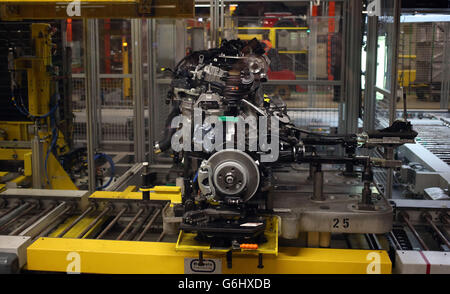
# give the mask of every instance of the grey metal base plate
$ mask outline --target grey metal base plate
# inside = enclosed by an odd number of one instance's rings
[[[308,179],[309,173],[307,169],[303,170],[292,169],[285,172],[275,173],[276,186],[272,192],[273,206],[275,212],[281,219],[281,237],[289,239],[297,238],[299,232],[327,232],[350,233],[370,233],[379,234],[389,232],[392,227],[393,211],[391,206],[373,187],[373,206],[368,208],[359,206],[361,195],[362,186],[358,178],[343,176],[341,172],[332,169],[324,170],[324,188],[325,200],[317,201],[312,199],[312,181]]]

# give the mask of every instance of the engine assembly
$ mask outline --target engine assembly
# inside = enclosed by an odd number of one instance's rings
[[[373,187],[373,167],[394,168],[400,164],[392,158],[378,158],[360,155],[359,149],[378,147],[388,149],[413,141],[416,134],[408,121],[397,121],[388,128],[370,133],[343,135],[326,135],[312,132],[295,126],[288,115],[286,104],[279,97],[264,93],[262,85],[267,79],[267,72],[270,63],[260,42],[254,39],[249,41],[236,40],[224,41],[219,48],[195,52],[181,60],[173,71],[173,78],[167,102],[172,104],[172,109],[167,119],[165,137],[154,146],[157,153],[173,149],[175,162],[183,167],[184,189],[181,230],[196,234],[196,240],[210,244],[212,248],[238,248],[244,244],[262,244],[266,241],[265,232],[270,218],[275,216],[280,226],[280,236],[287,239],[297,239],[300,232],[328,233],[333,232],[385,233],[392,228],[392,207]],[[331,156],[320,153],[321,146],[339,146],[340,154]],[[328,174],[344,190],[338,193],[327,190]],[[337,175],[336,170],[327,168],[344,165],[346,169]],[[349,180],[353,183],[352,190],[346,184]]]

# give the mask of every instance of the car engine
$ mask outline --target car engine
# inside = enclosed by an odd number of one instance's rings
[[[416,134],[409,122],[399,120],[388,128],[370,133],[335,135],[326,135],[299,128],[292,123],[283,100],[277,96],[264,93],[262,83],[266,82],[270,61],[265,54],[263,46],[256,38],[250,41],[236,40],[224,40],[220,47],[192,53],[181,60],[172,71],[173,78],[167,100],[172,106],[166,125],[164,139],[154,145],[155,153],[171,150],[175,163],[183,167],[184,188],[181,230],[195,233],[198,241],[207,242],[216,248],[227,247],[238,248],[243,244],[261,244],[266,242],[265,233],[268,217],[276,216],[281,226],[280,235],[288,239],[296,239],[300,231],[311,232],[388,232],[392,224],[392,209],[385,198],[373,195],[373,167],[396,168],[400,163],[391,158],[378,158],[359,155],[359,148],[393,148],[405,143],[412,143]],[[340,201],[324,192],[324,169],[325,165],[345,165],[344,174],[349,175],[361,182],[358,195],[339,195]],[[290,168],[293,164],[306,166],[306,175],[304,179],[312,190],[305,194],[287,193],[280,188],[283,176],[276,175],[280,168]],[[332,156],[320,153],[320,146],[339,146],[341,154]],[[343,215],[352,220],[351,225],[338,227],[332,226]]]

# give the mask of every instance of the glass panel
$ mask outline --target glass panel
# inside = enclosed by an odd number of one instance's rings
[[[395,1],[381,0],[381,14],[378,18],[377,47],[376,86],[386,92],[381,93],[377,92],[376,94],[375,107],[376,116],[375,117],[375,129],[377,129],[389,126],[389,109],[391,96],[386,95],[392,90],[391,83],[391,67],[395,61],[392,57],[394,53],[393,41],[395,37],[394,14],[394,3]]]
[[[385,0],[381,0],[381,16],[378,17],[378,38],[377,43],[378,47],[377,52],[377,58],[376,83],[377,87],[390,91],[391,89],[391,67],[392,63],[391,59],[395,48],[393,48],[393,40],[395,37],[395,32],[393,12],[394,12],[394,1]]]
[[[386,96],[379,92],[376,92],[375,95],[376,102],[375,123],[376,128],[380,128],[387,127],[389,124],[389,100]]]

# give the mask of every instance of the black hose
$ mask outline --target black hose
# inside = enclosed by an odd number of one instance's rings
[[[172,108],[167,118],[165,123],[164,136],[162,140],[157,144],[159,148],[158,147],[156,151],[163,152],[169,149],[171,145],[171,139],[172,137],[175,133],[177,129],[171,127],[171,123],[174,117],[181,114],[180,110],[179,105],[180,107],[180,102],[178,101],[174,101],[172,107]]]

